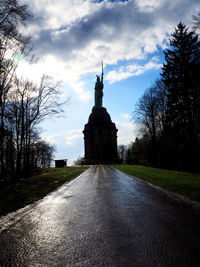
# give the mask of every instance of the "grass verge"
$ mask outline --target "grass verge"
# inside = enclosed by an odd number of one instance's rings
[[[116,168],[131,175],[138,177],[155,185],[174,192],[185,196],[191,199],[192,200],[199,201],[200,203],[200,174],[196,174],[187,172],[174,171],[155,168],[145,166],[137,165],[114,165],[112,166]]]
[[[76,167],[54,168],[50,168],[44,171],[42,174],[21,180],[17,183],[4,186],[0,188],[0,215],[5,215],[10,212],[14,211],[36,201],[42,198],[49,193],[53,191],[60,186],[66,182],[76,177],[88,168],[84,166],[85,167]]]

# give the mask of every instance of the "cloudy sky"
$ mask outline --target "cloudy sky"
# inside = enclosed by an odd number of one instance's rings
[[[22,59],[18,70],[25,76],[37,82],[43,73],[52,75],[56,80],[61,81],[62,98],[70,98],[69,102],[65,107],[65,112],[61,118],[51,118],[41,123],[42,137],[57,147],[56,158],[68,158],[69,163],[84,153],[83,130],[94,103],[94,87],[96,74],[101,74],[101,61],[104,61],[104,92],[103,105],[110,114],[118,129],[118,144],[128,144],[135,139],[137,133],[135,125],[131,121],[131,115],[137,100],[152,83],[159,77],[160,69],[164,60],[163,51],[168,45],[169,36],[173,31],[178,22],[182,21],[190,27],[192,16],[200,10],[200,0],[133,0],[121,1],[107,0],[101,1],[93,0],[20,0],[28,4],[34,16],[32,20],[23,31],[26,35],[31,35],[35,53],[39,58],[38,63],[30,66]]]

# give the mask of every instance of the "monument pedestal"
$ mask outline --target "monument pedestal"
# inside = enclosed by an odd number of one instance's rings
[[[118,158],[117,147],[117,131],[115,124],[111,120],[110,116],[106,109],[102,107],[94,107],[89,117],[88,123],[85,125],[83,133],[84,134],[85,152],[85,164],[109,164],[117,162]]]

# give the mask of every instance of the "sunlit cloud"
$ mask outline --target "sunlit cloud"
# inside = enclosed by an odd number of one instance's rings
[[[129,114],[121,114],[121,117],[127,120],[130,120],[131,119],[131,115]]]
[[[65,137],[65,141],[68,146],[74,146],[76,141],[77,141],[77,139],[83,138],[82,130],[80,129],[78,130],[72,130],[66,133]]]
[[[57,141],[57,136],[55,135],[51,136],[48,136],[42,139],[52,145],[60,144],[59,143],[58,139]]]
[[[31,80],[37,84],[39,83],[42,76],[44,74],[54,77],[55,80],[62,83],[67,83],[70,88],[72,88],[80,101],[86,102],[90,100],[92,96],[90,91],[85,90],[85,82],[80,80],[80,76],[76,74],[73,70],[67,67],[64,62],[52,55],[47,55],[44,60],[38,60],[40,61],[36,64],[29,64],[27,61],[23,60],[20,61],[18,66],[17,73],[20,77],[22,76],[26,79],[27,79]]]
[[[169,32],[173,31],[176,24],[181,20],[189,24],[192,16],[200,6],[199,1],[195,0],[176,0],[172,1],[164,0],[157,1],[153,0],[106,1],[78,0],[45,0],[41,1],[35,0],[22,0],[29,5],[34,16],[32,23],[23,31],[32,36],[36,54],[40,56],[41,60],[39,69],[52,73],[57,78],[74,83],[82,81],[82,76],[88,73],[99,72],[99,64],[103,59],[105,66],[118,65],[120,61],[127,61],[134,60],[145,59],[147,55],[158,51],[158,47],[165,48]],[[111,83],[134,76],[142,75],[147,70],[159,67],[159,63],[152,65],[137,65],[138,69],[134,71],[125,70],[120,72],[112,69],[107,78]],[[76,93],[79,99],[85,101],[90,98],[90,94],[82,87],[84,91]]]
[[[89,101],[92,97],[91,93],[90,91],[86,91],[84,88],[85,84],[83,81],[70,81],[69,83],[72,88],[77,94],[79,99],[85,102]]]
[[[128,78],[134,76],[138,76],[146,72],[146,71],[160,69],[162,65],[163,64],[156,63],[157,59],[153,58],[152,60],[147,63],[143,66],[135,64],[132,64],[125,67],[120,67],[119,70],[113,70],[108,73],[105,78],[107,80],[112,84],[112,83],[120,81]]]
[[[74,146],[76,144],[77,140],[83,138],[82,130],[80,129],[76,129],[78,130],[72,130],[68,131],[65,133],[60,133],[49,136],[48,136],[44,138],[43,139],[51,144],[56,144],[54,145],[62,144],[64,143],[65,145],[70,146]]]
[[[135,0],[136,3],[138,7],[141,12],[151,12],[156,11],[154,10],[158,8],[166,1],[164,0],[158,0],[160,1],[156,0]]]
[[[118,121],[116,121],[116,126],[118,130],[118,145],[122,144],[127,145],[129,144],[135,139],[137,132],[136,126],[131,122],[127,123]]]

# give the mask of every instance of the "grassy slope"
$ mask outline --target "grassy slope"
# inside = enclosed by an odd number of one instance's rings
[[[76,177],[88,168],[86,167],[66,167],[64,168],[50,168],[42,174],[32,177],[23,180],[15,184],[9,185],[3,188],[0,188],[0,215],[4,215],[8,213],[40,199],[60,186],[64,183]]]
[[[200,202],[200,174],[196,174],[192,173],[176,171],[160,169],[149,167],[138,165],[113,165],[113,167],[132,175],[138,177],[151,183],[155,185],[160,186],[166,189],[177,193],[188,197],[193,200],[198,201]]]

